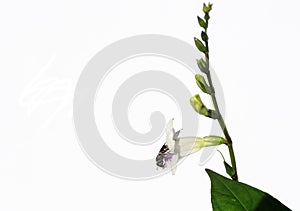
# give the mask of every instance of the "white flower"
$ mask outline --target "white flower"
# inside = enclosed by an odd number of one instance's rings
[[[182,158],[198,151],[204,147],[210,146],[214,146],[226,143],[226,141],[224,138],[216,136],[208,136],[203,138],[190,136],[191,137],[184,137],[178,138],[180,131],[175,132],[173,125],[173,118],[167,123],[166,130],[166,142],[161,149],[158,154],[156,158],[156,165],[162,168],[171,167],[172,171],[172,174],[175,174],[177,162]]]

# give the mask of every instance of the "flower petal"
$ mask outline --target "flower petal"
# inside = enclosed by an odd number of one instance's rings
[[[177,152],[179,153],[180,157],[183,157],[189,155],[198,151],[205,146],[205,143],[203,139],[202,138],[194,137],[183,137],[179,139],[178,143],[178,147]]]
[[[179,158],[178,154],[174,154],[176,155],[173,155],[172,160],[170,162],[172,174],[173,176],[175,174],[178,160]]]
[[[166,142],[171,152],[175,151],[174,150],[175,140],[174,142],[173,137],[175,132],[173,128],[173,119],[169,120],[169,121],[166,126]]]

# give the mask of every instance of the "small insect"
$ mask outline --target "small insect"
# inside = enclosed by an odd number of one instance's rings
[[[166,159],[168,158],[170,150],[169,149],[168,145],[165,143],[161,148],[156,158],[156,164],[158,167],[165,168],[166,166]]]
[[[167,143],[171,144],[171,148],[172,148],[172,144],[175,145],[173,144],[177,145],[174,143],[179,141],[179,139],[178,137],[181,130],[175,132],[173,128],[170,128],[172,129],[166,131],[167,133],[172,135],[170,139],[172,140],[167,140],[167,141],[161,148],[157,156],[156,157],[156,165],[159,167],[163,168],[167,167],[168,162],[170,162],[175,154],[173,149],[171,151]],[[173,147],[174,149],[174,146]]]

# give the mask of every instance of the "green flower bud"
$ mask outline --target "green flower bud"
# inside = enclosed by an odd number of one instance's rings
[[[201,33],[201,37],[204,42],[207,41],[208,41],[208,37],[207,32],[206,34],[203,30]]]
[[[210,12],[212,8],[212,4],[210,3],[209,2],[207,6],[204,2],[203,7],[203,12],[205,13],[209,13]]]
[[[195,44],[199,51],[201,51],[203,53],[207,53],[207,49],[206,46],[201,42],[203,41],[201,41],[197,38],[195,36],[194,40]]]
[[[198,67],[201,71],[202,72],[206,74],[207,74],[208,71],[206,67],[207,65],[205,61],[203,60],[205,59],[200,58],[202,59],[196,60],[197,62]]]
[[[206,21],[205,21],[201,18],[198,16],[197,15],[198,22],[201,27],[205,29],[207,29],[208,25]]]
[[[204,93],[211,94],[212,92],[211,88],[209,86],[206,82],[203,76],[198,74],[195,75],[196,82],[198,86]]]
[[[190,103],[196,112],[200,114],[213,119],[217,119],[219,118],[219,114],[216,111],[208,109],[207,108],[203,103],[199,95],[197,94],[191,98],[190,99]]]

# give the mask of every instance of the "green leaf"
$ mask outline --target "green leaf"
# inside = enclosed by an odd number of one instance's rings
[[[200,114],[210,118],[215,119],[219,118],[219,113],[213,110],[207,109],[207,108],[203,103],[199,95],[197,94],[190,98],[190,103],[196,112]]]
[[[205,61],[203,60],[205,59],[200,58],[202,59],[196,60],[197,62],[197,64],[199,68],[201,71],[202,72],[206,74],[208,73],[206,72],[208,72],[206,67],[207,65]]]
[[[201,37],[204,42],[208,41],[208,37],[207,32],[206,34],[203,30],[201,33]]]
[[[208,25],[206,22],[207,21],[205,21],[201,18],[198,16],[197,15],[199,25],[203,28],[206,29],[207,29]]]
[[[232,179],[235,175],[235,170],[225,161],[223,162],[226,170],[226,172]]]
[[[206,82],[203,76],[198,74],[195,75],[196,82],[198,86],[204,93],[211,94],[212,92],[211,88],[210,87]]]
[[[286,211],[291,210],[279,201],[267,193],[243,183],[231,180],[218,174],[211,170],[206,169],[211,181],[211,198],[212,206],[214,211],[225,211],[229,210],[236,211],[234,210],[240,211],[244,210],[249,211]]]
[[[200,51],[204,53],[208,52],[207,51],[207,48],[205,46],[199,39],[195,37],[194,39],[196,47],[200,50],[198,51]]]

